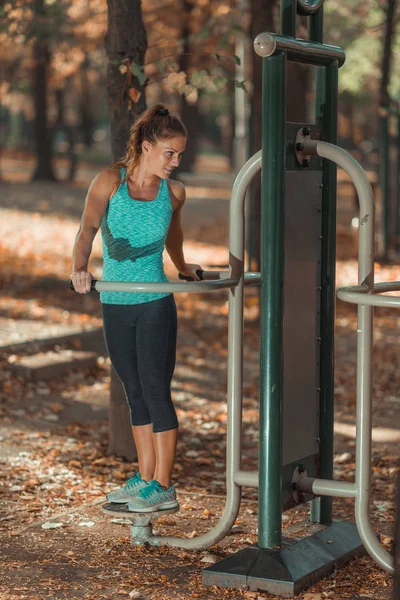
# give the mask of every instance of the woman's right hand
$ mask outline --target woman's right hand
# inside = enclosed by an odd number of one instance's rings
[[[70,277],[73,284],[74,288],[77,293],[84,294],[90,292],[91,288],[91,283],[93,279],[93,275],[90,272],[83,270],[77,271],[72,273]]]

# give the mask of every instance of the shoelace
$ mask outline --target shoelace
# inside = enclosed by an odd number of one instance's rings
[[[142,498],[149,499],[147,498],[151,499],[153,495],[160,492],[164,492],[167,491],[161,488],[160,490],[159,487],[155,484],[151,482],[148,486],[147,486],[141,490],[140,494]]]
[[[125,487],[128,489],[132,488],[139,480],[139,474],[136,474],[136,475],[132,477],[126,482]]]

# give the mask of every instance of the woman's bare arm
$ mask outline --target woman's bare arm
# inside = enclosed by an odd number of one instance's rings
[[[183,241],[184,237],[181,219],[181,213],[186,197],[185,187],[179,182],[170,182],[173,195],[173,204],[175,206],[167,236],[166,243],[166,247],[167,251],[170,256],[172,261],[179,272],[196,280],[200,280],[195,271],[201,269],[200,265],[194,264],[189,264],[185,262],[183,250]]]
[[[71,277],[76,291],[80,293],[84,293],[90,291],[92,276],[87,270],[89,260],[92,249],[93,241],[99,229],[110,198],[117,188],[119,181],[119,174],[115,171],[107,170],[100,173],[95,177],[90,186],[86,197],[84,210],[82,216],[80,226],[75,241],[73,251],[72,273]]]

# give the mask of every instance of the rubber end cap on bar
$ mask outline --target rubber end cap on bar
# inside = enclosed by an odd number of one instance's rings
[[[255,52],[261,57],[268,57],[272,55],[275,51],[276,47],[276,41],[273,35],[267,32],[263,32],[258,35],[255,39],[253,44]]]

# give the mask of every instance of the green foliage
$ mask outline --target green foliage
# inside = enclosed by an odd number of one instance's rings
[[[348,47],[346,51],[346,61],[340,71],[340,89],[350,93],[354,96],[361,96],[370,90],[369,85],[372,79],[379,77],[379,62],[381,51],[381,42],[376,38],[368,39],[368,41],[363,37],[358,37]]]
[[[147,77],[144,72],[144,67],[136,64],[132,62],[130,65],[130,69],[132,73],[138,80],[140,85],[142,86],[145,84]]]
[[[198,89],[202,89],[207,86],[207,85],[209,81],[209,76],[207,71],[203,69],[202,70],[191,73],[189,79],[190,83],[196,88]]]
[[[375,0],[348,0],[344,3],[340,0],[331,0],[324,4],[324,19],[325,41],[342,47],[346,53],[346,61],[339,71],[339,80],[340,90],[349,94],[361,101],[367,98],[371,101],[371,94],[376,94],[379,82],[382,57],[384,29],[386,13],[386,2],[379,2]],[[399,79],[393,71],[391,88],[392,93],[399,94],[400,90]],[[399,54],[399,41],[395,39],[394,46],[393,67],[395,68]]]
[[[212,77],[212,82],[218,92],[222,92],[225,88],[228,82],[228,78],[224,76],[215,76],[217,77]]]
[[[15,0],[14,2],[4,3],[1,8],[0,31],[6,32],[8,37],[12,39],[17,43],[23,44],[33,40],[39,40],[47,43],[53,40],[58,40],[69,35],[68,27],[70,23],[70,18],[67,11],[71,8],[71,0]]]
[[[245,80],[241,81],[235,80],[235,87],[244,90],[246,92],[248,91],[246,87],[246,82]]]

